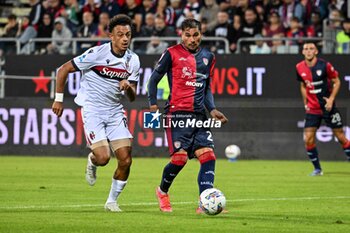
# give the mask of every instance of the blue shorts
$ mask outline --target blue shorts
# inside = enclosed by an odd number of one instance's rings
[[[310,114],[306,114],[305,119],[305,124],[304,128],[313,127],[319,128],[323,119],[324,119],[327,126],[333,129],[335,128],[339,128],[343,127],[343,125],[340,113],[338,109],[334,107],[330,112],[326,111],[322,114],[324,115]]]
[[[171,127],[166,127],[166,132],[168,143],[170,156],[181,149],[186,151],[190,159],[194,157],[194,152],[200,148],[207,147],[214,148],[214,143],[212,135],[210,128],[200,127],[202,128],[190,127],[186,127],[179,122],[184,122],[193,120],[197,120],[204,121],[208,119],[206,115],[201,113],[185,112],[176,112],[172,113],[167,113],[167,125]]]

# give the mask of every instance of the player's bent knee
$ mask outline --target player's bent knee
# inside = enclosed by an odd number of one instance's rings
[[[186,164],[188,159],[187,152],[178,152],[174,153],[171,157],[171,161],[170,161],[172,164],[180,166],[184,166]]]
[[[315,140],[312,138],[305,138],[304,141],[306,147],[309,147],[315,145]]]
[[[211,150],[207,150],[209,151],[206,151],[198,156],[197,157],[200,163],[202,164],[206,162],[214,160],[215,162],[216,158],[216,157],[213,151]]]
[[[109,154],[95,154],[96,159],[96,163],[100,166],[104,166],[107,165],[110,159],[110,158]]]
[[[107,140],[101,140],[101,141],[94,143],[91,146],[92,151],[95,156],[95,160],[97,164],[97,165],[102,166],[106,166],[104,165],[108,164],[110,157],[110,149]]]
[[[122,168],[125,168],[126,169],[130,167],[132,163],[132,158],[133,157],[129,156],[123,159],[119,160],[118,161],[118,166]]]
[[[311,135],[305,134],[304,137],[304,141],[305,145],[310,145],[315,144],[315,137]]]

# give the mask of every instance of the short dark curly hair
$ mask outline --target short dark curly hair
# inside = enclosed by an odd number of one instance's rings
[[[124,14],[119,14],[115,16],[110,20],[109,27],[109,32],[111,33],[116,26],[120,25],[124,26],[129,25],[131,29],[132,27],[132,21],[130,17]]]
[[[201,30],[201,23],[195,19],[191,18],[188,18],[186,19],[182,22],[181,27],[182,31],[186,30],[188,28],[197,28],[200,32]]]

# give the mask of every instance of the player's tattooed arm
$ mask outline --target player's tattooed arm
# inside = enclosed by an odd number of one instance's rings
[[[133,102],[136,98],[136,84],[132,82],[131,84],[128,80],[122,80],[120,83],[120,90],[124,90],[125,95],[126,95],[130,102]]]

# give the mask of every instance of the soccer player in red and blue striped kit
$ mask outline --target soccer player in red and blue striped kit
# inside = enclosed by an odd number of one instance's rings
[[[321,59],[317,58],[318,51],[316,45],[311,42],[306,42],[303,46],[302,54],[304,55],[304,61],[302,61],[296,65],[297,77],[298,81],[300,81],[300,88],[306,112],[305,118],[304,135],[305,146],[309,157],[314,166],[314,171],[310,174],[313,176],[318,176],[323,175],[315,142],[315,138],[316,132],[321,123],[322,119],[324,119],[328,127],[332,128],[333,132],[335,136],[341,144],[349,160],[350,160],[350,142],[346,137],[342,128],[343,126],[340,113],[335,104],[335,99],[340,87],[340,81],[338,73],[330,63]]]
[[[184,127],[173,125],[181,121],[186,122],[186,120],[203,121],[208,120],[206,114],[206,110],[209,112],[211,117],[223,123],[228,121],[224,114],[217,110],[214,103],[214,99],[210,87],[210,80],[212,77],[215,64],[215,55],[208,50],[199,47],[202,35],[200,30],[202,25],[196,19],[185,19],[181,26],[182,31],[180,44],[170,47],[164,52],[150,78],[148,86],[148,96],[150,107],[150,111],[154,112],[158,110],[157,99],[157,85],[164,75],[167,74],[170,90],[170,94],[165,109],[169,122],[174,123],[166,131],[171,158],[169,163],[164,168],[160,186],[156,190],[156,194],[159,202],[160,210],[164,212],[172,212],[168,191],[174,179],[186,164],[187,160],[196,157],[200,163],[200,170],[198,176],[199,193],[203,192],[205,189],[212,188],[214,183],[216,157],[213,150],[214,144],[210,128],[206,127]],[[197,208],[197,213],[201,213],[201,209]]]

